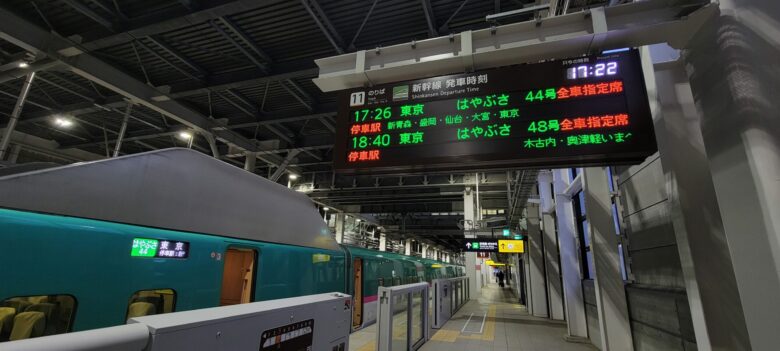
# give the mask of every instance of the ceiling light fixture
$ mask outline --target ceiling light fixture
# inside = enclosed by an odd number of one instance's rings
[[[54,120],[54,124],[59,127],[64,128],[68,128],[70,127],[74,124],[72,120],[62,117],[56,117]]]
[[[188,140],[192,138],[192,134],[188,132],[184,131],[183,131],[178,134],[179,138],[183,139],[184,140]]]
[[[19,69],[20,68],[27,68],[29,67],[29,63],[25,61],[23,61],[18,64]]]

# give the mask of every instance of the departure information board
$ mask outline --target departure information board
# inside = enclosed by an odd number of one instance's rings
[[[465,74],[451,75],[345,91],[340,95],[334,162],[336,169],[343,172],[371,172],[458,169],[603,165],[638,162],[654,152],[656,147],[652,121],[638,52],[632,49],[620,52],[513,66]]]

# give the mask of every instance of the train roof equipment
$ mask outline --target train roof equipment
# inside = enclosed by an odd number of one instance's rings
[[[183,148],[172,148],[89,162],[75,164],[0,177],[0,207],[175,230],[333,250],[340,250],[338,245],[310,199],[306,196],[276,183],[196,151]]]

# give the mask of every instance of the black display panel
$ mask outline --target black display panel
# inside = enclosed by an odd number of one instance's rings
[[[260,347],[260,351],[268,350],[283,351],[313,351],[314,323],[314,319],[307,320],[263,331],[261,335]]]
[[[632,50],[494,69],[465,74],[444,76],[345,91],[340,94],[334,161],[335,167],[340,172],[377,172],[528,167],[554,167],[615,164],[639,162],[656,151],[652,120],[638,50]]]

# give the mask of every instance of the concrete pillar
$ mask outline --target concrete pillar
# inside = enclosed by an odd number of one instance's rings
[[[602,351],[633,351],[633,343],[627,305],[626,295],[620,268],[621,264],[618,251],[618,238],[612,213],[612,205],[607,173],[607,169],[599,167],[583,168],[582,180],[585,203],[593,261],[595,269],[595,291],[602,345],[600,347]]]
[[[335,216],[336,216],[335,221],[335,238],[338,243],[343,243],[343,239],[345,223],[345,214],[343,213],[336,213]]]
[[[410,239],[406,239],[405,242],[405,255],[410,256],[412,252],[411,248],[412,240]]]
[[[696,109],[690,84],[683,60],[655,64],[655,74],[647,74],[653,70],[649,52],[653,52],[655,57],[661,57],[657,46],[650,50],[643,48],[643,63],[661,162],[667,181],[667,189],[670,215],[679,253],[698,350],[750,350],[750,342],[742,303],[735,303],[741,299],[727,237],[703,138],[701,124],[703,119]]]
[[[11,147],[8,159],[8,163],[9,162],[13,164],[17,163],[18,158],[20,153],[22,149],[22,145],[18,144],[13,144]]]
[[[423,242],[421,252],[421,257],[423,258],[427,258],[428,244],[424,244]]]
[[[542,226],[542,237],[544,241],[544,258],[547,283],[547,293],[550,318],[554,320],[564,320],[563,297],[563,290],[561,285],[560,262],[558,247],[558,241],[554,217],[555,209],[552,192],[552,173],[549,171],[541,171],[538,177],[538,181],[540,197],[540,215]]]
[[[775,297],[780,295],[780,201],[780,123],[777,93],[780,89],[780,44],[775,33],[780,12],[776,0],[719,1],[720,13],[703,26],[683,53],[684,66],[690,82],[691,98],[699,118],[692,121],[686,117],[686,128],[695,132],[695,139],[686,145],[685,134],[666,120],[667,104],[675,104],[661,88],[672,84],[678,89],[677,74],[659,78],[658,94],[669,133],[663,143],[659,135],[659,149],[667,142],[670,149],[680,145],[687,146],[688,155],[661,155],[662,165],[674,171],[681,218],[674,218],[675,233],[679,224],[684,228],[686,252],[681,252],[686,281],[694,279],[699,300],[690,303],[698,342],[712,349],[753,350],[775,349],[780,310]],[[693,182],[707,176],[707,182],[694,183],[689,189],[688,173],[675,171],[695,172]],[[673,112],[689,112],[691,107],[689,102]],[[690,165],[684,164],[683,156],[696,157]]]
[[[582,288],[582,276],[580,268],[576,227],[572,199],[565,191],[571,182],[569,169],[557,169],[552,171],[553,175],[553,188],[555,196],[555,210],[557,223],[561,270],[565,311],[565,319],[567,323],[567,338],[587,338],[588,336],[583,293]]]
[[[531,303],[529,307],[533,316],[542,317],[548,317],[548,303],[546,289],[546,279],[544,271],[544,262],[543,239],[540,227],[539,209],[539,205],[535,203],[528,203],[527,210],[528,244],[529,270],[528,282],[530,286]]]
[[[382,251],[386,251],[386,242],[387,240],[385,232],[380,234],[379,245],[379,250]]]

